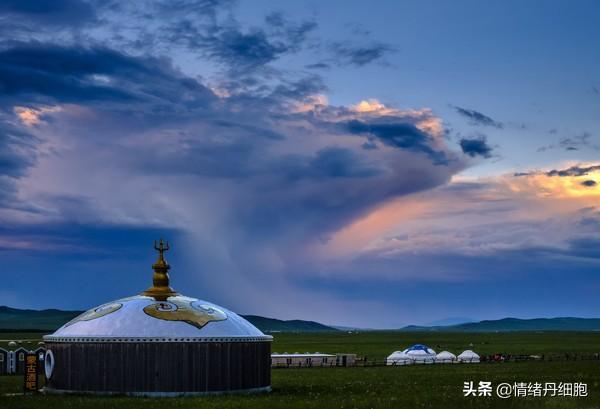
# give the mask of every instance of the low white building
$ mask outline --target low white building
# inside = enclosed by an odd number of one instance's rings
[[[356,362],[357,355],[356,354],[348,353],[337,353],[336,356],[336,366],[340,366],[344,367],[355,366]]]
[[[271,367],[312,367],[333,366],[337,366],[337,355],[327,354],[317,352],[313,353],[305,352],[307,353],[286,353],[288,352],[278,353],[271,354]]]
[[[479,363],[480,361],[480,356],[471,350],[466,350],[460,354],[457,358],[459,362],[466,363]]]

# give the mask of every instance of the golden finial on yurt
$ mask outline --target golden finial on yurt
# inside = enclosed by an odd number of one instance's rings
[[[153,277],[153,285],[141,294],[144,295],[153,297],[158,301],[165,301],[169,297],[177,295],[177,294],[169,285],[169,278],[168,271],[170,267],[164,257],[164,253],[170,249],[169,243],[164,241],[163,241],[162,237],[159,242],[154,241],[154,249],[158,251],[159,255],[158,260],[152,266],[154,270]]]

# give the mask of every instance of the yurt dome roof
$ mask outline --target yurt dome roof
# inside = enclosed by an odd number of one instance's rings
[[[480,356],[473,351],[471,350],[464,350],[458,357],[460,358],[469,357],[478,357]]]
[[[245,319],[231,311],[212,303],[178,294],[169,285],[169,266],[164,258],[164,252],[169,249],[169,245],[161,240],[157,246],[155,242],[155,248],[159,253],[158,261],[154,264],[153,286],[139,295],[121,299],[103,304],[87,311],[61,327],[54,333],[44,337],[45,340],[75,342],[93,342],[97,341],[134,342],[142,340],[146,342],[193,341],[234,341],[271,340],[272,336],[267,336]]]
[[[406,359],[410,359],[410,355],[409,357],[404,351],[395,351],[390,355],[389,354],[388,359],[393,358],[401,359],[405,358]]]
[[[439,353],[438,352],[437,357],[439,359],[455,359],[456,357],[456,355],[448,351],[443,351]]]
[[[436,353],[434,350],[425,345],[421,344],[416,344],[412,346],[403,351],[405,353],[409,355],[435,355]]]

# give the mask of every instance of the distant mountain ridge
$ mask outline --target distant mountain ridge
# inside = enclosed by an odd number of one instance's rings
[[[0,306],[0,331],[5,330],[20,330],[53,331],[83,312],[84,311],[66,311],[54,309],[39,310],[19,309],[4,306]],[[339,331],[336,329],[313,321],[293,320],[282,320],[252,315],[243,315],[243,317],[264,332],[326,332]]]
[[[314,321],[296,320],[282,320],[252,315],[241,315],[246,319],[262,331],[265,332],[325,332],[338,331],[337,329]]]
[[[530,319],[506,318],[495,320],[487,320],[451,325],[441,325],[427,326],[409,325],[394,331],[413,332],[500,332],[523,331],[600,331],[600,318],[556,317],[558,318],[540,318]],[[17,330],[53,331],[81,313],[83,311],[66,311],[55,309],[38,310],[18,309],[0,305],[0,331]],[[348,331],[372,331],[372,329],[330,326],[313,321],[297,320],[282,320],[253,315],[241,315],[263,332],[319,332]]]
[[[496,320],[483,320],[483,321],[441,326],[421,326],[411,325],[401,328],[400,331],[413,332],[433,331],[446,332],[499,332],[522,331],[600,331],[600,318],[585,318],[567,317],[522,319],[510,317]]]

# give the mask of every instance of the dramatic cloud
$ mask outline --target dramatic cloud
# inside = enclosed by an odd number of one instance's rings
[[[469,119],[471,123],[475,125],[488,126],[502,129],[504,125],[500,122],[498,122],[486,115],[479,112],[475,110],[458,107],[455,107],[456,112],[468,119]]]
[[[546,175],[551,176],[569,177],[578,176],[585,176],[592,172],[600,170],[600,165],[593,165],[589,166],[573,166],[566,169],[559,170],[555,169],[546,172]]]
[[[346,128],[350,133],[364,135],[370,135],[374,136],[384,143],[391,146],[416,152],[421,152],[426,154],[439,164],[447,164],[447,159],[444,152],[434,150],[432,147],[433,138],[426,133],[421,131],[414,125],[410,123],[395,122],[391,121],[366,122],[358,120],[352,120],[345,124]]]
[[[494,258],[510,252],[524,254],[529,251],[550,254],[565,261],[586,263],[589,257],[600,263],[600,252],[596,249],[592,252],[582,249],[582,244],[600,240],[600,236],[597,228],[600,221],[600,209],[597,205],[600,194],[592,183],[582,183],[579,176],[567,176],[557,179],[544,173],[534,173],[527,176],[505,176],[475,181],[456,181],[437,189],[398,199],[376,209],[353,225],[337,232],[326,246],[325,254],[334,254],[343,260],[347,254],[354,254],[353,261],[360,264],[360,268],[352,268],[344,261],[346,268],[332,269],[340,274],[344,271],[356,271],[366,275],[378,274],[389,279],[393,277],[397,279],[418,277],[431,279],[454,280],[457,273],[461,279],[471,274],[477,277],[478,272],[454,271],[449,275],[440,266],[424,261],[423,255],[444,257],[447,261],[482,256]],[[593,177],[598,177],[600,172],[596,171]]]
[[[151,58],[135,58],[107,48],[99,48],[67,47],[34,42],[19,45],[0,51],[0,89],[2,93],[0,101],[6,101],[8,97],[18,98],[19,103],[36,103],[52,101],[59,101],[64,103],[92,101],[115,101],[124,103],[136,100],[149,102],[162,101],[173,103],[180,101],[189,106],[196,104],[205,105],[213,96],[212,92],[193,80],[186,78],[175,72],[167,61]]]
[[[537,149],[538,152],[543,152],[555,149],[559,149],[567,151],[596,151],[600,150],[600,145],[594,143],[592,139],[592,134],[588,132],[583,132],[582,134],[569,137],[565,137],[561,138],[557,144],[544,145]]]
[[[353,65],[359,67],[378,61],[381,61],[389,53],[394,51],[393,48],[386,44],[379,44],[379,43],[362,46],[345,43],[335,43],[331,46],[334,56],[334,60],[337,64],[344,65]]]
[[[386,38],[369,38],[372,27],[343,26],[344,40],[326,37],[333,32],[317,13],[300,16],[282,12],[261,12],[249,3],[239,7],[236,1],[196,0],[147,0],[141,5],[126,2],[62,0],[46,4],[8,1],[0,4],[0,249],[13,274],[30,277],[27,286],[15,279],[1,293],[25,306],[83,308],[141,290],[148,282],[152,240],[163,235],[172,241],[173,282],[176,288],[238,310],[286,318],[305,318],[350,325],[380,326],[400,324],[417,301],[453,298],[458,306],[467,293],[482,298],[481,283],[515,288],[515,277],[530,273],[529,283],[546,282],[544,274],[572,273],[582,280],[597,267],[599,164],[578,162],[535,172],[467,180],[462,172],[474,163],[469,157],[491,157],[494,151],[485,138],[468,137],[451,144],[442,111],[422,106],[410,109],[410,90],[386,89],[390,79],[376,71],[384,65],[389,72],[395,46]],[[476,125],[503,128],[503,124],[477,111],[456,107],[457,112]],[[335,88],[331,76],[357,75],[346,94]],[[592,138],[584,135],[563,142],[582,153]],[[441,319],[439,302],[417,313]],[[375,99],[371,95],[402,101],[403,107]],[[242,19],[238,10],[254,10]],[[452,134],[471,135],[458,128]],[[70,297],[54,296],[68,290]]]
[[[256,27],[247,31],[243,30],[237,22],[231,22],[227,25],[220,25],[216,21],[212,23],[210,30],[206,30],[205,26],[195,24],[193,20],[184,18],[169,26],[166,30],[171,41],[177,44],[181,44],[190,49],[201,52],[205,57],[212,58],[236,71],[247,71],[263,66],[274,61],[285,54],[299,51],[310,32],[316,28],[316,24],[310,21],[297,24],[289,21],[280,13],[272,13],[265,18],[266,29]]]
[[[28,22],[53,26],[60,25],[80,25],[95,20],[96,16],[95,11],[91,4],[85,1],[75,0],[57,0],[48,2],[36,1],[5,0],[0,3],[0,21],[4,24],[24,24]]]
[[[65,46],[36,42],[14,44],[0,51],[0,79],[6,136],[1,144],[3,181],[0,219],[16,226],[2,233],[0,240],[10,244],[10,237],[21,238],[6,247],[26,254],[47,251],[47,240],[61,240],[49,246],[57,252],[95,253],[102,244],[84,240],[68,226],[96,226],[115,236],[130,229],[147,233],[160,231],[175,232],[182,252],[187,247],[211,274],[181,276],[192,288],[209,286],[214,299],[236,307],[258,306],[267,282],[271,293],[299,291],[294,283],[292,266],[309,255],[315,243],[326,242],[332,234],[386,201],[446,184],[464,165],[446,145],[440,120],[428,110],[400,110],[370,99],[353,106],[329,106],[319,77],[303,76],[246,88],[226,86],[217,91],[174,68],[169,59],[132,54],[95,46]],[[19,233],[21,226],[37,225],[49,232],[43,235]],[[302,291],[288,315],[306,302]],[[230,295],[240,291],[248,295],[244,302]],[[378,144],[377,149],[364,149],[364,143]],[[232,280],[239,290],[231,292]],[[187,260],[183,267],[196,265]]]
[[[463,152],[464,153],[469,156],[472,157],[480,156],[486,158],[490,158],[492,155],[492,147],[489,146],[485,137],[472,138],[474,139],[464,138],[460,139],[459,143]]]

